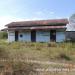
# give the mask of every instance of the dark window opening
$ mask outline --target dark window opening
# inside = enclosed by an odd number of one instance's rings
[[[21,33],[20,35],[21,39],[23,36]]]
[[[56,30],[51,30],[50,33],[50,39],[52,42],[56,42]]]
[[[31,32],[31,40],[32,42],[36,42],[36,32],[37,31],[33,30]]]
[[[15,31],[15,41],[18,41],[18,31]]]

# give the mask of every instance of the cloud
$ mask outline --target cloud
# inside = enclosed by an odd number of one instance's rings
[[[5,26],[5,25],[11,22],[18,21],[23,21],[25,19],[18,18],[11,16],[4,16],[0,17],[0,30],[6,27]]]
[[[40,18],[51,18],[55,16],[56,16],[55,12],[46,10],[43,10],[35,12],[34,11],[35,15],[34,13],[35,17]]]
[[[34,13],[37,15],[42,15],[43,13],[43,11],[38,11]]]
[[[9,4],[10,5],[16,0],[0,0],[0,6],[3,5],[8,5]]]
[[[55,12],[51,11],[50,13],[51,15],[55,14]]]
[[[23,21],[34,20],[38,20],[43,18],[34,17],[30,18],[23,19],[25,18],[19,18],[11,16],[1,16],[0,19],[0,30],[6,27],[5,26],[5,25],[12,22]]]
[[[67,25],[67,31],[75,31],[75,23],[70,23],[68,24]]]
[[[54,14],[56,13],[52,11],[42,10],[43,11],[38,11],[34,13],[38,15],[47,14],[45,15],[50,14]]]

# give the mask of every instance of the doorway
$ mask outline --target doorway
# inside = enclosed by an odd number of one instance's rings
[[[52,42],[56,42],[56,30],[51,30],[50,33],[50,39]]]
[[[37,31],[33,30],[31,32],[31,40],[32,42],[36,42],[36,32]]]
[[[18,31],[15,31],[15,41],[18,41]]]

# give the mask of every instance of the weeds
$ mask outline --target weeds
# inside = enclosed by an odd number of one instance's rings
[[[35,68],[39,65],[37,64],[25,63],[17,62],[19,63],[13,64],[13,75],[28,75],[33,74],[31,75],[36,75],[36,73]]]
[[[34,59],[38,59],[39,57],[40,61],[42,59],[52,59],[50,60],[55,59],[59,59],[56,57],[60,56],[60,58],[66,59],[65,53],[67,53],[67,57],[71,57],[69,56],[73,57],[73,60],[75,60],[74,58],[75,58],[74,54],[75,56],[75,43],[67,42],[69,43],[63,42],[65,43],[57,43],[53,42],[47,43],[42,43],[36,42],[38,43],[32,42],[17,42],[9,43],[2,41],[4,42],[0,41],[0,59],[1,57],[5,57],[9,56],[10,60],[12,58],[19,58],[17,57],[21,58],[19,57],[24,58],[28,58],[29,57],[33,59],[34,57]]]
[[[8,53],[5,48],[6,47],[0,46],[0,58],[3,59],[8,58]]]
[[[59,59],[63,60],[62,59],[69,61],[72,59],[67,55],[62,53],[62,54],[59,55]]]
[[[63,42],[65,43],[53,43],[55,42],[47,43],[42,43],[28,42],[18,42],[8,43],[4,41],[0,41],[0,59],[18,59],[16,60],[20,59],[24,59],[24,61],[27,57],[29,59],[42,60],[40,61],[45,60],[46,62],[46,60],[50,61],[48,60],[53,60],[64,61],[62,60],[69,61],[73,61],[71,62],[75,61],[75,43],[67,42],[69,43]],[[28,75],[33,74],[31,75],[36,75],[36,71],[33,69],[38,68],[36,67],[41,65],[36,64],[26,63],[22,62],[21,64],[21,62],[17,62],[13,63],[14,62],[8,62],[12,65],[10,67],[12,68],[13,72],[13,74],[11,75]],[[6,73],[10,75],[12,74]]]

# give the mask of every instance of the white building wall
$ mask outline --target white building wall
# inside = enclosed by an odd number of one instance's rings
[[[65,39],[65,32],[56,32],[56,42],[63,42]]]
[[[8,42],[11,42],[15,41],[15,32],[13,31],[8,31]]]
[[[24,32],[19,32],[18,36],[19,38],[18,39],[19,41],[23,41],[30,42],[31,40],[31,32],[30,31],[26,31]],[[22,38],[21,36],[22,34]]]
[[[50,31],[40,30],[41,31],[36,31],[36,42],[50,42]]]
[[[36,34],[36,42],[50,42],[50,31],[42,30],[38,31],[37,29]],[[31,32],[30,31],[27,31],[23,32],[19,32],[18,35],[18,40],[21,41],[31,42]],[[62,32],[59,31],[57,32],[56,33],[56,42],[63,42],[65,39],[65,32],[60,31]],[[15,41],[15,32],[13,31],[8,31],[8,42],[12,42]],[[19,36],[22,35],[22,37]]]

